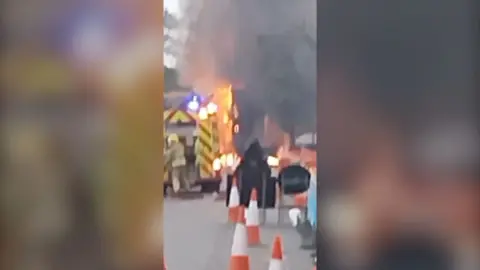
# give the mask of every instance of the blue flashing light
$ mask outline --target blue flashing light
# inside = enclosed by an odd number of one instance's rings
[[[191,92],[184,100],[182,107],[189,111],[196,112],[200,109],[200,107],[203,102],[203,97],[199,95],[194,92]]]
[[[193,100],[189,102],[188,102],[187,106],[189,110],[196,111],[199,109],[200,105],[200,103],[195,99]]]

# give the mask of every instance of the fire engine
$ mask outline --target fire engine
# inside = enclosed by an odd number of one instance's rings
[[[189,173],[189,179],[195,179],[193,184],[201,186],[202,191],[210,191],[217,190],[221,180],[221,174],[227,167],[232,167],[237,159],[235,152],[231,146],[232,138],[232,133],[235,129],[232,125],[231,102],[229,98],[230,89],[227,87],[217,89],[215,92],[207,97],[203,97],[193,92],[186,94],[183,98],[182,102],[170,110],[165,111],[164,115],[165,139],[170,134],[177,134],[181,142],[185,145],[186,153],[187,165]],[[170,185],[170,178],[166,170],[164,178],[166,184]],[[194,147],[198,144],[198,152]]]
[[[194,185],[200,185],[203,192],[215,191],[219,189],[220,182],[225,175],[232,173],[240,161],[241,155],[235,146],[235,139],[240,132],[239,114],[235,98],[235,92],[230,85],[217,88],[211,95],[204,97],[193,92],[185,94],[180,104],[164,112],[165,139],[170,134],[175,133],[185,145],[187,162],[190,179],[195,179]],[[269,139],[269,144],[275,144],[279,150],[267,156],[267,162],[271,167],[274,174],[278,172],[278,168],[294,162],[300,162],[314,164],[311,160],[315,153],[305,148],[297,148],[291,147],[290,138],[265,116],[264,123],[264,134]],[[165,175],[166,185],[171,184],[167,171]],[[199,151],[195,153],[195,142],[199,144]],[[198,158],[198,164],[194,163]]]

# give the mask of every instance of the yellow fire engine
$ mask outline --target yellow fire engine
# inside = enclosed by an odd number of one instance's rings
[[[181,142],[185,144],[187,163],[190,172],[188,176],[192,181],[194,185],[200,185],[203,191],[207,190],[212,191],[218,189],[221,179],[221,170],[228,165],[232,166],[235,159],[233,148],[229,145],[232,141],[231,123],[228,103],[224,101],[227,96],[229,89],[220,89],[206,99],[194,93],[190,93],[185,99],[176,109],[171,109],[164,112],[164,128],[165,139],[170,134],[177,134]],[[167,185],[171,183],[167,171],[164,177]]]
[[[210,96],[204,98],[194,93],[190,93],[179,106],[164,113],[165,133],[165,137],[173,133],[177,134],[182,142],[185,144],[187,163],[190,169],[190,179],[194,179],[194,185],[200,185],[203,191],[217,191],[223,175],[232,172],[239,160],[239,155],[236,153],[234,145],[234,135],[239,132],[239,128],[235,121],[238,116],[238,112],[233,98],[233,94],[231,85],[226,86],[217,88]],[[281,151],[275,156],[269,156],[267,160],[271,167],[278,167],[283,155]],[[270,128],[267,132],[271,138],[272,133],[278,133],[281,138],[285,134],[278,128],[274,130]],[[169,178],[166,172],[165,177],[167,185],[169,184]]]

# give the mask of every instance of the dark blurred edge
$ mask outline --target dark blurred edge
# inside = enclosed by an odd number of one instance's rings
[[[105,255],[109,250],[104,250],[110,248],[105,243],[107,237],[101,236],[102,230],[96,227],[93,223],[98,221],[92,212],[95,207],[91,205],[95,203],[88,185],[84,183],[78,183],[77,179],[65,179],[68,180],[72,180],[71,186],[68,187],[69,191],[73,193],[68,199],[68,203],[74,204],[73,209],[75,210],[73,219],[75,223],[73,230],[79,230],[72,232],[72,239],[64,239],[64,243],[60,245],[65,245],[58,253],[53,256],[59,261],[56,263],[60,264],[65,263],[65,265],[57,267],[60,269],[74,269],[78,268],[80,263],[88,263],[85,261],[91,259],[92,268],[86,268],[93,270],[97,269],[102,270],[110,270],[110,266]],[[30,38],[44,44],[44,46],[57,46],[58,39],[63,39],[65,29],[63,28],[68,28],[62,20],[61,24],[57,21],[54,26],[50,25],[46,27],[48,34],[42,35],[43,34],[35,35]],[[81,0],[70,0],[66,1],[58,1],[71,4],[61,16],[65,20],[74,20],[77,14],[76,13],[81,13],[80,9],[84,8],[87,10],[91,8],[95,10],[94,6],[101,6],[106,3],[100,4],[100,1]],[[133,8],[126,13],[131,12],[141,17],[141,12],[145,12],[150,5],[149,15],[155,14],[154,10],[160,10],[163,4],[159,1],[143,1],[137,5],[133,4],[135,8]],[[0,9],[2,12],[2,17],[0,23],[0,47],[2,58],[4,55],[6,44],[12,48],[10,36],[12,32],[11,28],[8,37],[6,34],[3,17],[5,15],[3,6],[8,1],[2,1],[0,5]],[[138,267],[134,270],[144,270],[162,269],[163,265],[163,255],[161,252],[154,255],[154,258],[148,258],[151,260],[145,263],[145,268]],[[56,10],[58,8],[62,14],[60,5],[58,6],[47,6],[53,2],[49,0],[48,4],[42,5],[36,5],[36,1],[24,1],[25,10],[30,9],[28,14],[37,14],[36,9],[39,6],[46,9]],[[139,24],[144,23],[155,29],[153,30],[160,29],[163,19],[161,10],[155,13],[159,15],[157,18],[141,18]],[[0,258],[3,259],[4,251],[14,249],[4,241],[6,236],[10,237],[9,232],[2,227],[0,227]],[[3,81],[2,80],[0,87],[0,120],[4,120],[6,105],[11,106],[11,104],[6,104],[7,99]],[[161,197],[161,178],[163,166],[159,165],[163,162],[161,156],[158,160],[159,173],[158,182],[150,183],[150,195],[155,192],[155,191],[158,186],[158,193]],[[162,120],[161,116],[163,112],[162,106],[163,102],[161,99],[156,102],[158,102],[158,106],[154,108],[158,114],[156,114],[158,119],[158,126],[154,127],[146,132],[157,132],[161,130]],[[4,152],[4,141],[2,136],[0,148],[0,171],[3,171],[5,159]],[[155,91],[153,94],[156,98],[163,96],[163,85],[154,85]],[[118,1],[111,5],[111,2],[102,7],[107,10],[120,3],[124,4],[127,2],[134,3],[137,1]],[[81,172],[73,171],[74,177],[85,179],[88,172]],[[84,93],[79,96],[75,95],[74,96],[75,101],[87,106],[92,105],[83,103]],[[154,151],[158,150],[158,156],[160,156],[160,152],[163,147],[164,146],[155,144],[150,149]],[[140,91],[140,95],[151,95],[153,91],[147,90],[143,92]],[[0,226],[4,225],[4,216],[0,215]],[[145,96],[142,100],[152,100],[151,97]],[[135,184],[137,179],[131,179],[132,186]],[[145,232],[141,231],[129,233],[136,233],[139,235]],[[101,89],[87,89],[93,92]],[[35,4],[36,7],[32,8],[29,4]],[[60,46],[64,46],[64,40],[62,40]],[[78,88],[84,88],[84,85],[78,85]],[[158,139],[158,143],[163,143],[163,140]],[[30,44],[32,48],[37,44]],[[0,126],[0,128],[3,128],[3,121]],[[156,134],[151,133],[149,138]],[[62,169],[68,170],[69,168],[62,167]],[[139,29],[145,30],[141,25]],[[149,24],[151,23],[157,23],[157,25]],[[159,70],[156,72],[160,73],[163,71]],[[80,252],[84,252],[87,254],[80,254]],[[64,103],[68,106],[71,103]],[[163,50],[160,46],[158,50]],[[161,137],[161,132],[157,134]],[[0,179],[3,183],[5,179]],[[160,196],[157,201],[161,201]],[[160,95],[154,95],[160,92]],[[141,130],[140,132],[145,132],[145,130]],[[61,162],[65,162],[65,160],[61,160]],[[136,189],[134,185],[132,189]],[[137,213],[129,213],[133,215]],[[75,264],[77,260],[79,264]],[[142,137],[139,132],[139,137]],[[51,56],[50,54],[45,57]],[[42,18],[46,20],[48,18]],[[158,30],[159,32],[164,30]],[[78,9],[75,8],[76,5]]]
[[[372,0],[357,1],[353,0],[319,0],[317,4],[317,64],[319,76],[328,69],[348,58],[348,53],[339,55],[340,52],[356,51],[355,44],[362,44],[362,39],[367,39],[362,33],[393,27],[389,35],[398,42],[405,41],[412,33],[417,31],[415,23],[431,24],[432,28],[429,33],[443,41],[421,48],[421,41],[414,41],[410,39],[406,46],[411,49],[426,50],[438,55],[446,54],[449,50],[459,53],[458,48],[454,46],[459,37],[470,44],[474,59],[470,65],[466,62],[453,62],[453,67],[440,62],[438,58],[423,58],[415,59],[421,70],[426,70],[433,74],[423,82],[424,86],[446,85],[442,96],[434,91],[427,92],[412,88],[406,93],[396,89],[392,99],[385,98],[380,90],[375,93],[356,93],[363,97],[369,96],[380,110],[393,110],[389,112],[394,121],[408,129],[410,124],[417,118],[424,120],[425,115],[443,115],[438,111],[429,111],[424,106],[431,98],[431,103],[438,102],[438,107],[451,105],[452,112],[464,106],[470,108],[475,124],[479,125],[479,93],[478,86],[480,55],[480,5],[478,0],[459,0],[455,1],[443,0],[384,1]],[[325,126],[321,117],[317,117],[317,124],[319,143],[317,154],[318,180],[317,190],[318,198],[317,213],[319,227],[317,231],[317,269],[336,269],[331,263],[327,237],[322,231],[321,212],[326,206],[322,201],[328,193],[342,187],[341,179],[321,161],[329,158],[322,151],[322,144],[328,144],[328,141],[322,141]],[[317,88],[317,116],[325,113],[321,105],[324,94],[331,90]],[[369,75],[374,77],[379,72],[387,72],[393,67],[384,62]],[[410,23],[410,27],[398,32],[402,27],[394,24],[399,21]],[[455,78],[449,78],[448,73],[444,73],[440,70],[433,72],[436,67],[444,68],[443,72],[458,72]],[[406,60],[393,56],[391,64]],[[473,69],[472,76],[462,77],[462,71],[467,73]],[[388,86],[388,81],[377,81],[379,86]],[[412,80],[419,72],[409,72]],[[459,93],[460,84],[467,92]],[[382,54],[382,47],[377,47],[378,54]],[[371,32],[368,38],[375,38],[375,34]],[[386,42],[384,46],[393,46],[393,44]],[[421,73],[424,78],[428,75]]]

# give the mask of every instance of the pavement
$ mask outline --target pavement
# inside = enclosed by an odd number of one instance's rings
[[[207,195],[203,198],[185,200],[173,198],[165,199],[164,218],[164,245],[167,270],[228,270],[234,230],[234,225],[227,222],[227,209],[223,201],[215,201],[213,197]],[[309,270],[313,268],[310,256],[311,252],[299,249],[300,242],[299,235],[288,222],[285,213],[285,220],[277,224],[278,216],[276,210],[269,210],[265,224],[261,228],[261,237],[262,245],[248,250],[250,256],[251,270],[257,270],[268,269],[271,252],[271,247],[275,235],[280,234],[283,238],[286,270]]]

